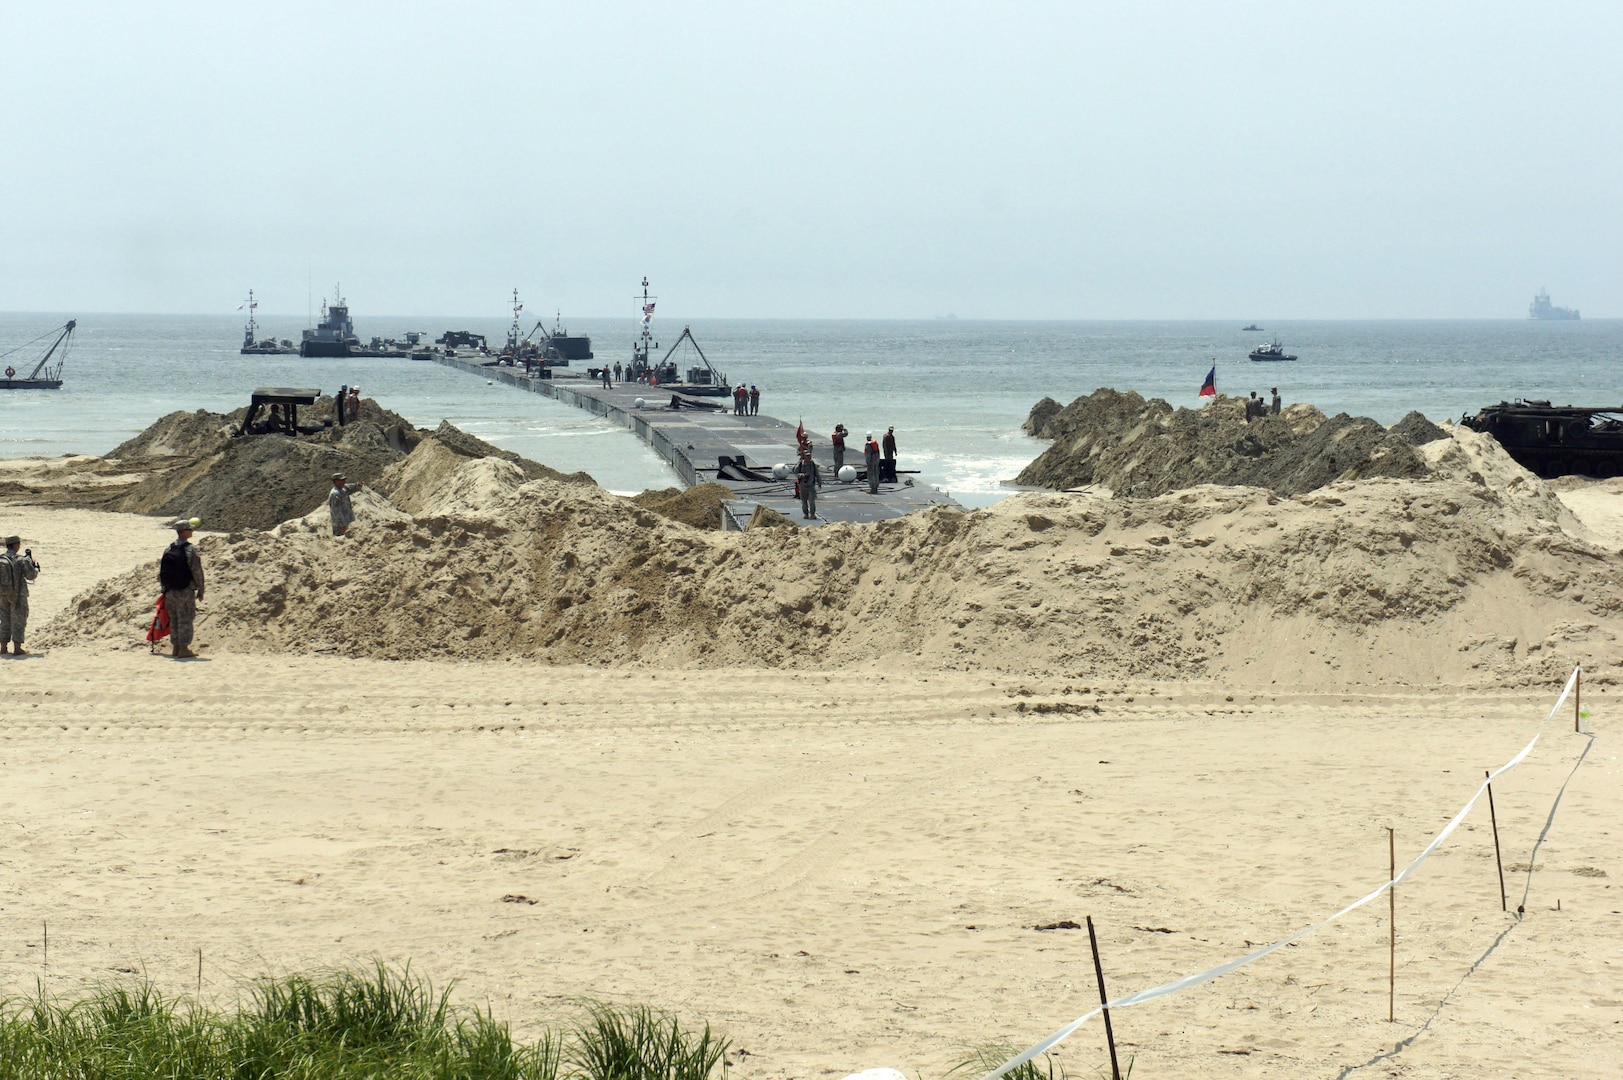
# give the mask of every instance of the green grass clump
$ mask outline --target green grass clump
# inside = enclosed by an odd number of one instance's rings
[[[593,1003],[585,1020],[577,1025],[568,1063],[581,1075],[596,1080],[705,1080],[720,1065],[728,1042],[714,1037],[707,1023],[701,1033],[685,1032],[675,1018],[643,1006],[626,1008]]]
[[[453,1009],[448,990],[436,992],[427,981],[380,963],[370,972],[343,971],[317,976],[296,975],[259,981],[233,1013],[217,1012],[190,1001],[165,998],[148,984],[109,984],[70,1004],[58,1003],[41,990],[29,998],[0,1002],[0,1080],[708,1080],[718,1070],[727,1044],[705,1026],[701,1032],[688,1031],[674,1017],[648,1008],[590,1004],[568,1043],[551,1031],[528,1043],[515,1042],[508,1027],[486,1011]]]

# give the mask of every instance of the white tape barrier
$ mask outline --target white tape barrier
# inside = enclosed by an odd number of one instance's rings
[[[1491,781],[1520,763],[1528,756],[1570,694],[1582,668],[1575,668],[1558,699],[1537,734],[1512,758],[1482,781],[1474,795],[1421,852],[1390,881],[1319,922],[1246,955],[1212,968],[1113,1000],[1081,1016],[985,1076],[981,1080],[994,1080],[1049,1050],[1102,1012],[1103,1008],[1118,1009],[1141,1004],[1184,991],[1233,972],[1317,931],[1375,900],[1408,878],[1452,833],[1481,798]]]

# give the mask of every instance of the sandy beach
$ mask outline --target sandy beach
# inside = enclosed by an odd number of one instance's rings
[[[1026,1046],[1097,1001],[1085,933],[1033,927],[1094,916],[1112,996],[1204,969],[1315,921],[1385,880],[1388,825],[1405,862],[1538,727],[1556,695],[1550,686],[1313,684],[1296,690],[1248,677],[1145,679],[933,670],[888,659],[822,671],[737,667],[685,669],[236,653],[216,647],[178,664],[129,641],[97,640],[0,664],[6,718],[0,730],[0,990],[25,993],[40,977],[60,993],[133,973],[176,993],[193,988],[202,949],[204,995],[227,1002],[252,975],[383,958],[405,962],[527,1029],[560,1017],[582,995],[655,1004],[726,1031],[740,1076],[834,1076],[882,1064],[937,1077],[983,1042]],[[1480,810],[1398,895],[1397,1022],[1388,1024],[1385,900],[1230,977],[1116,1015],[1116,1033],[1138,1076],[1612,1076],[1621,1068],[1623,920],[1615,839],[1623,828],[1617,753],[1608,744],[1610,678],[1598,671],[1588,695],[1597,740],[1572,734],[1570,713],[1557,718],[1529,760],[1495,785],[1512,913],[1502,915],[1487,814]],[[153,559],[166,536],[151,518],[79,510],[10,508],[46,566],[33,595],[36,626],[96,582]],[[1108,1069],[1101,1028],[1090,1025],[1061,1046],[1072,1076]],[[1560,809],[1529,873],[1529,855],[1568,776]]]

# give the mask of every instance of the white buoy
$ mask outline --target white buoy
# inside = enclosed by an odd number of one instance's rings
[[[646,403],[644,398],[639,397],[634,400],[634,407],[638,409],[644,408]]]
[[[492,385],[494,384],[493,380],[487,380],[487,385]]]
[[[771,468],[774,476],[779,479],[785,479],[790,475],[791,471],[790,466],[784,463],[778,463]]]
[[[857,476],[857,472],[853,465],[844,465],[838,471],[837,476],[840,481],[847,482],[851,482],[855,480]]]

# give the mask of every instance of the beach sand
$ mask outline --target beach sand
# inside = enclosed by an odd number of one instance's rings
[[[39,978],[64,995],[124,973],[189,992],[202,949],[205,997],[228,1003],[255,974],[382,959],[403,962],[531,1033],[585,996],[655,1004],[730,1036],[738,1077],[836,1076],[877,1065],[938,1077],[979,1042],[1031,1043],[1098,1001],[1085,932],[1032,928],[1093,915],[1113,997],[1208,967],[1314,922],[1386,880],[1389,825],[1402,865],[1540,726],[1555,697],[1550,689],[1315,687],[1299,694],[1251,681],[1112,681],[862,666],[840,671],[551,667],[533,663],[370,660],[219,653],[181,664],[135,645],[83,644],[0,664],[0,993],[28,993]],[[1572,734],[1571,710],[1556,718],[1530,759],[1494,787],[1512,913],[1503,915],[1485,805],[1397,894],[1397,1023],[1388,1023],[1386,899],[1234,975],[1115,1015],[1116,1035],[1137,1076],[1611,1077],[1623,1072],[1623,795],[1610,715],[1615,685],[1586,692],[1597,740]],[[10,508],[46,568],[33,593],[36,624],[87,585],[155,557],[169,536],[149,517]],[[1109,1069],[1097,1023],[1062,1044],[1071,1076]],[[1568,785],[1531,872],[1529,858],[1564,782]]]

